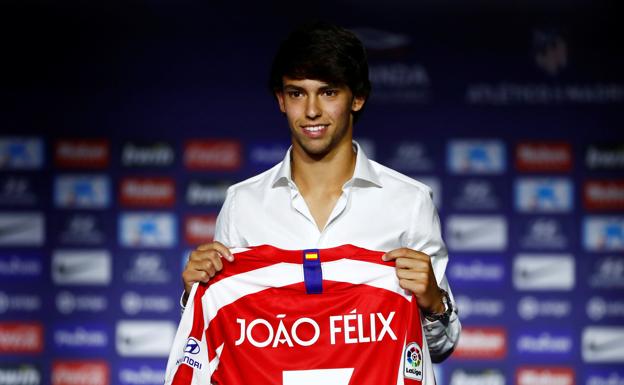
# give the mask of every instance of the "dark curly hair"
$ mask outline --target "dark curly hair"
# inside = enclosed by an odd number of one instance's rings
[[[287,39],[282,42],[275,57],[271,68],[269,80],[269,87],[272,93],[281,91],[283,86],[282,77],[287,76],[294,79],[315,79],[338,85],[347,85],[355,96],[368,98],[371,88],[366,52],[363,45],[353,32],[327,22],[316,21],[303,25],[291,32]],[[362,110],[354,112],[354,122],[358,118]]]

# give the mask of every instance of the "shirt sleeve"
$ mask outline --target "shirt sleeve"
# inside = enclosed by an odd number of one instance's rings
[[[432,199],[432,192],[429,188],[428,191],[422,193],[416,201],[408,237],[408,247],[427,254],[431,257],[431,262],[439,287],[447,291],[453,307],[453,312],[450,317],[449,323],[445,326],[441,321],[429,321],[424,318],[423,327],[433,362],[441,362],[451,354],[457,344],[461,330],[461,325],[458,316],[452,291],[445,276],[445,271],[448,261],[448,252],[441,235],[440,219]]]

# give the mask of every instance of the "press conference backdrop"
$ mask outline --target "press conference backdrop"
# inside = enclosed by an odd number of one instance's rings
[[[146,2],[122,9],[109,6],[3,6],[24,21],[17,38],[9,44],[11,70],[2,92],[11,101],[3,107],[0,141],[0,385],[155,385],[163,382],[166,359],[179,317],[180,275],[190,250],[213,237],[215,220],[228,186],[280,162],[289,144],[288,126],[264,84],[271,58],[282,36],[307,15],[295,15],[288,4],[275,3],[273,9],[255,5]],[[483,2],[458,7],[447,2],[415,5],[341,2],[311,11],[311,16],[328,17],[356,31],[368,48],[373,92],[354,134],[369,157],[432,186],[450,256],[446,274],[453,288],[463,326],[462,338],[452,357],[436,368],[439,384],[624,385],[624,142],[623,117],[624,85],[621,31],[609,2],[558,2],[502,8]]]

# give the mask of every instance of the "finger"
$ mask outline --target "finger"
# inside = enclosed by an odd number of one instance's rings
[[[428,260],[424,261],[420,259],[416,259],[401,257],[396,259],[396,268],[409,269],[413,269],[421,271],[426,271],[431,270],[430,266],[430,262]]]
[[[428,282],[428,274],[421,272],[411,270],[407,269],[397,269],[396,274],[399,279],[406,279],[423,282],[426,283]]]
[[[234,257],[232,253],[230,252],[229,248],[222,244],[222,243],[215,241],[213,244],[214,249],[218,251],[220,255],[230,262],[234,261]]]

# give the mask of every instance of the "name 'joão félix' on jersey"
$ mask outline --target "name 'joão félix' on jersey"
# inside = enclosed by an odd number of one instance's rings
[[[334,345],[341,343],[348,344],[370,343],[382,341],[386,337],[397,341],[396,335],[390,326],[395,313],[394,311],[386,315],[379,313],[359,314],[354,310],[348,314],[329,316],[326,323],[322,326],[326,327],[329,333],[321,333],[321,325],[313,319],[306,317],[298,318],[292,322],[284,322],[287,314],[278,314],[272,323],[267,319],[257,318],[248,323],[246,319],[237,318],[236,322],[240,327],[239,337],[235,344],[237,346],[247,342],[256,347],[263,348],[270,346],[274,348],[284,344],[290,347],[297,346],[310,346],[316,343],[322,335],[329,335],[329,344]]]

